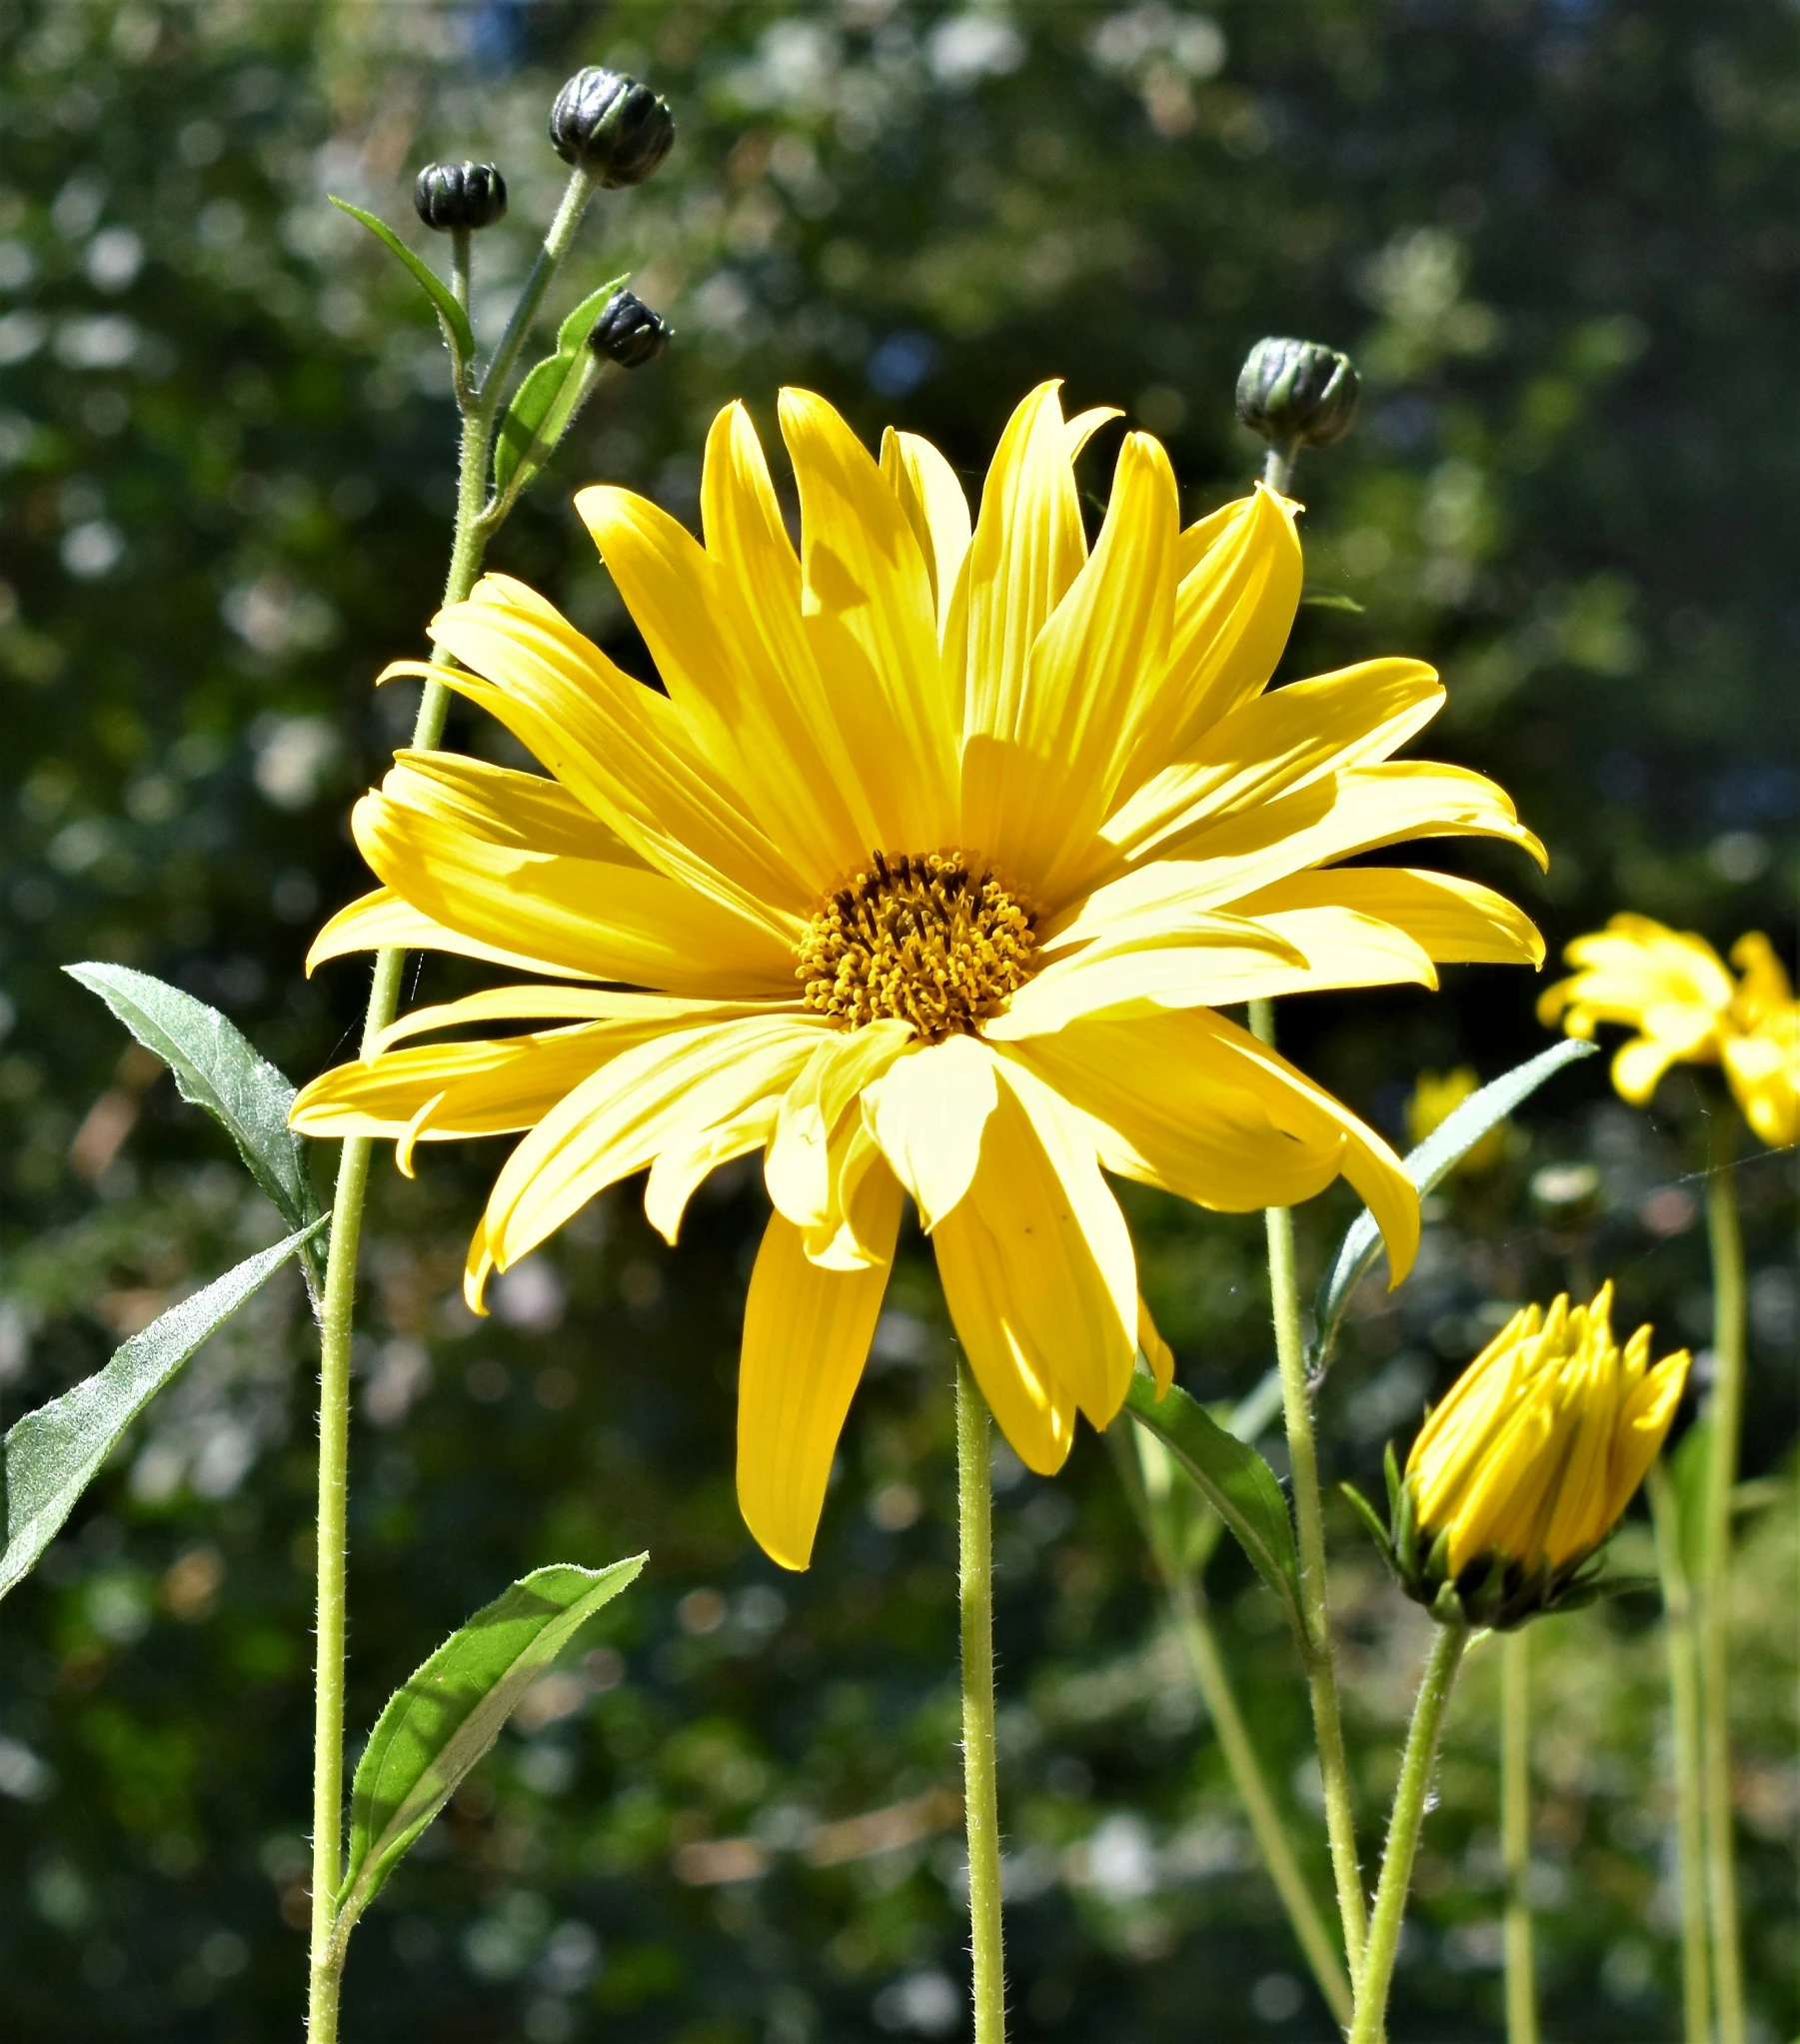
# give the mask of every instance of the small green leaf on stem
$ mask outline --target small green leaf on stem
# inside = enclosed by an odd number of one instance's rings
[[[114,965],[89,963],[65,968],[76,981],[100,997],[140,1043],[170,1066],[182,1097],[211,1113],[231,1137],[248,1169],[291,1229],[309,1229],[321,1212],[299,1141],[287,1124],[296,1089],[281,1071],[261,1055],[226,1017],[197,999],[148,975]],[[317,1278],[319,1256],[309,1236],[306,1254],[311,1273]]]
[[[324,1225],[323,1217],[247,1260],[164,1313],[119,1348],[99,1371],[15,1423],[4,1439],[6,1545],[0,1557],[0,1596],[4,1596],[32,1569],[131,1422],[189,1358],[278,1268]]]
[[[475,355],[475,340],[468,316],[447,284],[378,217],[344,199],[331,195],[331,203],[366,227],[401,261],[430,300],[444,330],[452,354],[458,383],[464,382]]]
[[[622,275],[583,299],[561,323],[555,351],[538,362],[522,381],[499,426],[494,453],[494,485],[498,497],[516,495],[515,479],[524,465],[526,472],[516,486],[522,489],[554,451],[594,385],[598,368],[586,347],[587,339],[624,279]]]
[[[548,1669],[592,1615],[636,1579],[648,1556],[641,1554],[598,1571],[561,1563],[533,1571],[472,1617],[432,1655],[386,1705],[355,1773],[350,1856],[337,1911],[337,1938],[340,1943],[414,1841],[493,1742],[530,1685]]]
[[[1421,1196],[1433,1189],[1468,1151],[1561,1068],[1595,1053],[1595,1044],[1570,1038],[1556,1044],[1490,1081],[1455,1108],[1431,1134],[1402,1160],[1406,1173]],[[1365,1208],[1347,1231],[1319,1287],[1314,1308],[1318,1331],[1311,1355],[1315,1369],[1328,1360],[1351,1291],[1381,1249],[1381,1235],[1372,1214]]]
[[[1165,1443],[1177,1463],[1234,1535],[1257,1571],[1281,1601],[1300,1640],[1305,1638],[1294,1537],[1285,1498],[1274,1472],[1260,1454],[1218,1425],[1200,1404],[1174,1385],[1158,1400],[1151,1380],[1134,1375],[1125,1403],[1133,1418]]]

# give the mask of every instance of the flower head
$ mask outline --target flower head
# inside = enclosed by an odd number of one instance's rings
[[[1678,1061],[1720,1063],[1734,1096],[1755,1133],[1773,1148],[1800,1141],[1800,1010],[1787,975],[1766,937],[1754,932],[1741,938],[1730,953],[1737,980],[1707,941],[1691,933],[1677,933],[1645,917],[1621,913],[1601,932],[1576,939],[1564,955],[1578,973],[1544,992],[1538,1016],[1549,1026],[1561,1021],[1568,1034],[1591,1040],[1601,1022],[1623,1024],[1639,1032],[1616,1052],[1611,1071],[1619,1093],[1633,1105],[1646,1105],[1668,1067]]]
[[[1521,1309],[1463,1372],[1416,1436],[1401,1477],[1389,1470],[1392,1523],[1382,1542],[1408,1593],[1448,1618],[1504,1627],[1543,1610],[1571,1605],[1592,1582],[1580,1572],[1611,1534],[1670,1428],[1691,1359],[1683,1349],[1650,1366],[1651,1328],[1642,1325],[1621,1350],[1611,1331],[1611,1283],[1584,1307],[1560,1294],[1546,1313],[1535,1304]]]
[[[1139,1346],[1168,1367],[1138,1299],[1133,1251],[1107,1172],[1231,1211],[1299,1201],[1342,1174],[1372,1206],[1399,1274],[1417,1243],[1417,1198],[1389,1147],[1336,1099],[1216,1011],[1252,997],[1436,978],[1434,960],[1536,961],[1542,949],[1527,919],[1487,888],[1423,870],[1338,863],[1414,836],[1480,834],[1536,848],[1501,791],[1467,770],[1390,758],[1443,702],[1435,676],[1415,661],[1384,660],[1268,691],[1301,589],[1293,505],[1263,489],[1181,531],[1173,472],[1153,438],[1125,436],[1098,541],[1084,535],[1072,464],[1105,412],[1068,420],[1046,384],[1009,421],[972,523],[959,481],[928,443],[891,431],[876,462],[829,404],[793,390],[780,403],[802,511],[798,554],[749,415],[733,404],[713,426],[702,483],[704,545],[651,502],[609,486],[576,500],[668,692],[635,682],[523,584],[491,575],[431,628],[458,666],[431,671],[504,722],[550,771],[541,778],[438,752],[408,752],[353,817],[358,843],[383,886],[327,925],[312,959],[396,944],[497,963],[512,984],[400,1019],[372,1057],[323,1074],[296,1105],[301,1129],[393,1137],[406,1170],[418,1142],[506,1132],[524,1136],[500,1171],[468,1261],[470,1300],[606,1186],[648,1166],[647,1212],[672,1242],[693,1188],[720,1163],[759,1150],[773,1209],[749,1289],[740,1384],[739,1493],[749,1526],[780,1562],[806,1564],[842,1422],[867,1356],[908,1196],[932,1242],[957,1335],[1001,1428],[1028,1467],[1052,1472],[1068,1454],[1077,1410],[1102,1427],[1123,1401]]]

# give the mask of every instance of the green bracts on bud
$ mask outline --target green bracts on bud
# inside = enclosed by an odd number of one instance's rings
[[[674,332],[666,322],[630,290],[620,290],[611,298],[590,333],[588,344],[597,357],[629,370],[645,366],[664,353]]]
[[[571,78],[558,95],[550,115],[549,134],[558,154],[571,165],[590,174],[602,187],[615,188],[638,184],[654,174],[668,154],[675,136],[674,118],[666,102],[649,87],[628,76],[603,67],[588,67]]]
[[[1236,386],[1236,412],[1239,420],[1276,448],[1323,447],[1342,439],[1353,425],[1359,401],[1359,381],[1348,356],[1319,344],[1281,337],[1267,337],[1257,343],[1246,358]]]
[[[432,163],[420,172],[414,188],[414,206],[423,224],[438,232],[476,231],[501,221],[507,210],[507,190],[504,178],[494,164],[462,163]]]

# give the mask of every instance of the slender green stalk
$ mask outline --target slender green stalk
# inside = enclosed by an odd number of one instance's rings
[[[1204,1604],[1188,1577],[1177,1572],[1165,1576],[1169,1601],[1203,1701],[1246,1814],[1254,1840],[1317,1986],[1340,2027],[1350,2022],[1352,2003],[1349,1981],[1312,1890],[1295,1857],[1286,1826],[1277,1807],[1247,1729]]]
[[[1504,1922],[1504,1965],[1507,2044],[1538,2044],[1539,2030],[1534,1970],[1532,1914],[1525,1890],[1530,1858],[1529,1634],[1520,1627],[1503,1635],[1501,1646],[1501,1833],[1507,1892]]]
[[[967,1846],[975,2044],[1004,2044],[1005,2016],[992,1627],[991,1489],[989,1414],[968,1366],[958,1364],[956,1394],[959,1533],[960,1644],[964,1764],[964,1811]]]
[[[1733,1173],[1735,1124],[1729,1107],[1715,1107],[1707,1178],[1706,1213],[1713,1282],[1713,1336],[1714,1372],[1699,1600],[1702,1742],[1713,1987],[1720,2044],[1745,2044],[1745,2008],[1734,1850],[1729,1698],[1728,1588],[1732,1493],[1736,1480],[1742,1419],[1745,1336],[1745,1268]]]
[[[1414,1709],[1397,1786],[1363,1965],[1357,1980],[1354,2017],[1348,2044],[1376,2044],[1382,2033],[1387,1998],[1443,1719],[1469,1632],[1465,1624],[1438,1624]]]
[[[1675,1763],[1684,2044],[1710,2044],[1711,2028],[1703,1792],[1698,1673],[1692,1595],[1683,1554],[1678,1509],[1665,1464],[1660,1457],[1649,1469],[1646,1486],[1652,1512],[1665,1616],[1664,1626]]]
[[[471,303],[471,271],[472,231],[466,227],[452,229],[452,288],[457,302],[467,313]]]
[[[1355,1837],[1352,1793],[1343,1736],[1330,1633],[1322,1513],[1310,1391],[1307,1381],[1291,1209],[1271,1206],[1265,1213],[1273,1320],[1290,1466],[1299,1563],[1302,1612],[1306,1629],[1305,1654],[1337,1900],[1351,1979],[1360,1973],[1367,1930],[1367,1912]],[[1273,1004],[1259,1000],[1250,1004],[1250,1025],[1259,1040],[1273,1047]]]
[[[531,329],[548,287],[570,247],[595,188],[592,175],[578,167],[572,174],[556,215],[481,384],[482,403],[491,421],[519,353]]]
[[[1265,455],[1263,481],[1267,487],[1284,495],[1288,493],[1301,443],[1297,438],[1284,446],[1270,444]]]
[[[319,1451],[316,1547],[316,1647],[312,1885],[308,2044],[336,2044],[344,1940],[335,1937],[336,1905],[343,1869],[342,1841],[350,1376],[357,1264],[372,1148],[369,1138],[349,1137],[342,1146],[334,1195],[321,1324]],[[443,603],[466,599],[479,577],[485,549],[499,523],[483,519],[492,435],[506,373],[497,353],[478,400],[459,388],[462,423],[457,514]],[[537,264],[508,329],[512,362],[592,192],[592,179],[576,173]],[[382,1031],[397,1015],[406,954],[399,948],[377,953],[362,1034],[362,1052],[372,1055]],[[412,738],[414,748],[432,748],[441,740],[449,704],[449,688],[434,678],[424,686]],[[466,253],[458,265],[458,294],[467,299]],[[433,665],[448,666],[450,658],[439,648]]]

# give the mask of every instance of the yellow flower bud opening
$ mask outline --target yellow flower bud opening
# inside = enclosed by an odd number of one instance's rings
[[[1450,1580],[1478,1567],[1557,1584],[1599,1548],[1612,1532],[1667,1434],[1685,1383],[1690,1357],[1683,1349],[1650,1366],[1651,1328],[1642,1325],[1621,1348],[1611,1332],[1612,1287],[1609,1281],[1586,1307],[1559,1295],[1547,1312],[1534,1304],[1521,1309],[1474,1360],[1427,1418],[1408,1456],[1404,1477],[1423,1550],[1448,1537],[1442,1567]]]

